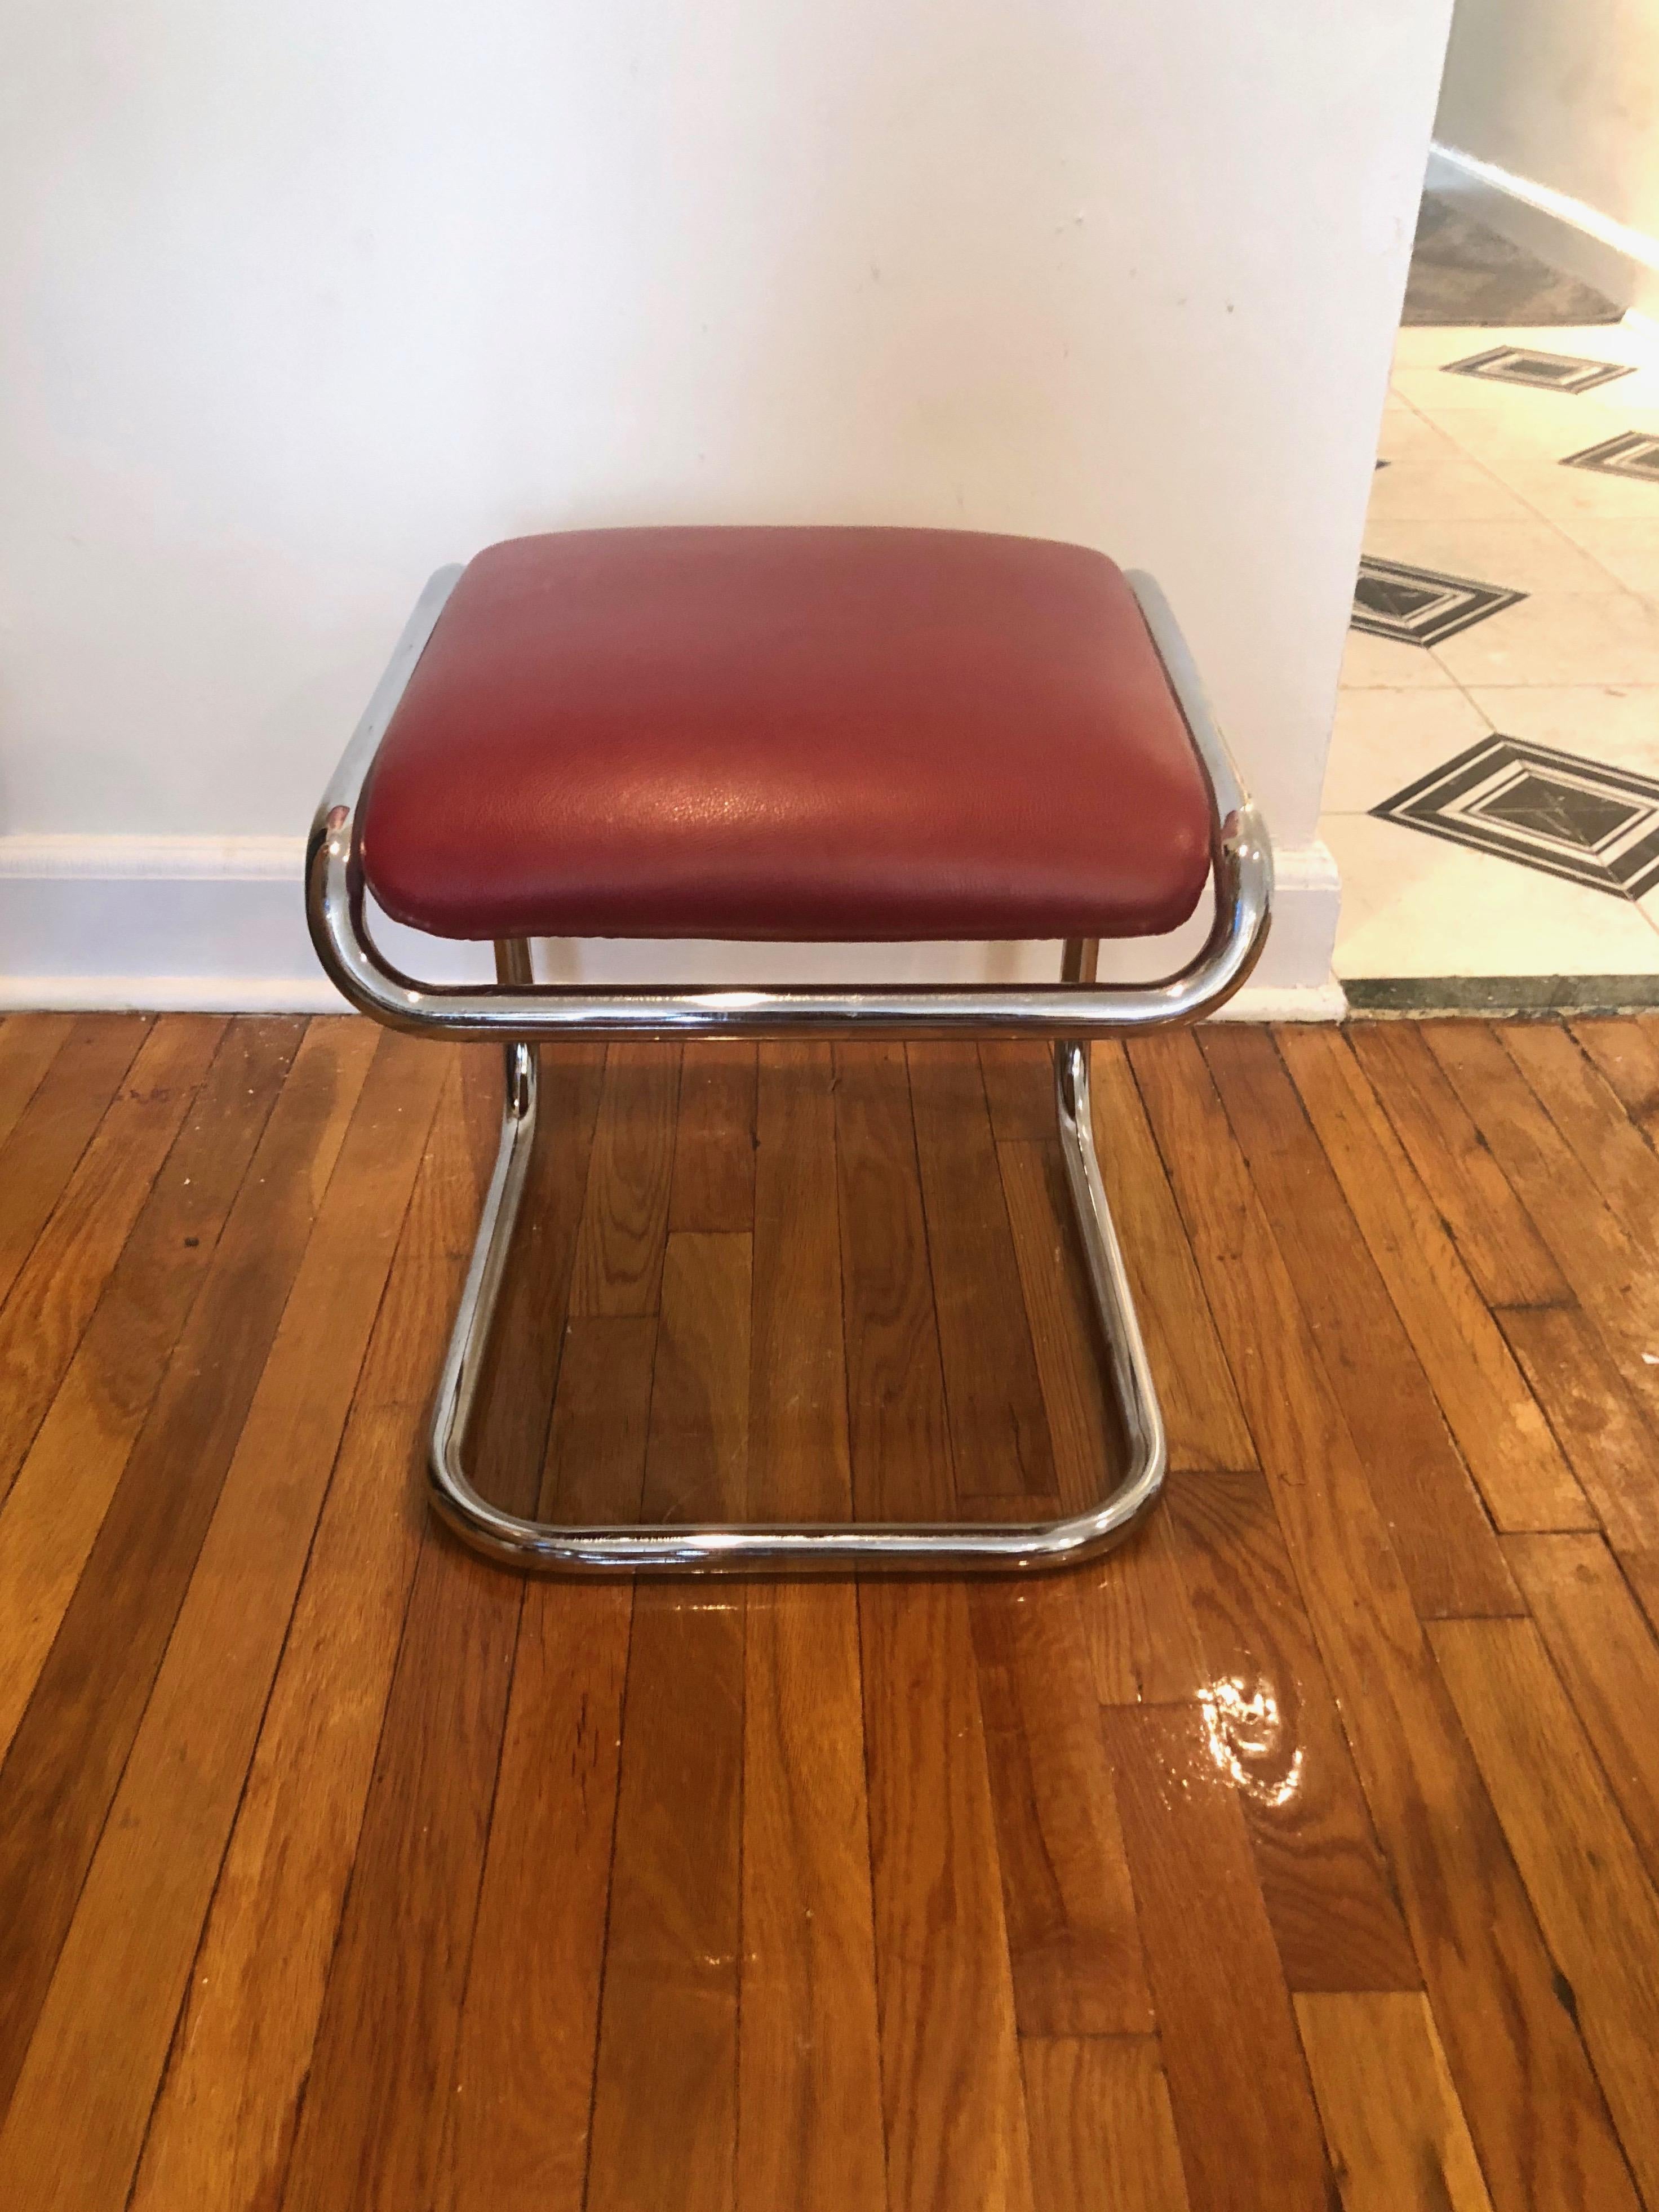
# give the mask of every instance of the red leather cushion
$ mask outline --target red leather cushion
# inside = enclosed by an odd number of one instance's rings
[[[1135,936],[1170,930],[1193,911],[1207,876],[1209,799],[1200,769],[1128,586],[1103,555],[1074,546],[1003,536],[897,528],[714,528],[589,531],[507,541],[478,555],[457,585],[384,738],[362,805],[364,870],[377,900],[396,919],[447,938],[578,936],[875,940]]]

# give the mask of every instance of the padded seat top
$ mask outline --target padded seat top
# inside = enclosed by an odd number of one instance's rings
[[[457,583],[385,733],[361,807],[364,872],[379,904],[395,919],[447,938],[592,936],[847,941],[1137,936],[1169,931],[1193,912],[1207,876],[1210,805],[1206,780],[1131,590],[1112,562],[1085,548],[1012,537],[911,529],[701,527],[576,532],[507,541],[477,556]]]

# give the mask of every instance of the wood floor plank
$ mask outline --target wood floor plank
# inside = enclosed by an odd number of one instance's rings
[[[7,2171],[33,2177],[41,2212],[122,2199],[129,2187],[322,1504],[448,1060],[425,1041],[384,1034],[342,1148],[338,1171],[311,1238],[249,1412],[40,2012],[0,2147],[0,2199]],[[119,2063],[111,2063],[110,2020],[121,2021]]]
[[[1659,1487],[1654,1482],[1651,1430],[1620,1367],[1596,1331],[1576,1306],[1509,1310],[1498,1317],[1532,1391],[1548,1415],[1567,1457],[1620,1559],[1644,1553],[1659,1559]]]
[[[1024,2040],[1021,2046],[1036,2212],[1190,2212],[1164,2074],[1156,2038],[1127,2037]]]
[[[1437,1623],[1431,1632],[1434,1649],[1565,1984],[1561,1999],[1580,2026],[1638,2186],[1649,2203],[1659,2199],[1659,2102],[1654,2096],[1654,2053],[1659,2047],[1659,1905],[1605,1780],[1532,1621]]]
[[[1591,1528],[1595,1517],[1542,1414],[1349,1046],[1340,1032],[1311,1025],[1284,1029],[1277,1042],[1454,1437],[1498,1527],[1506,1531]]]
[[[1569,1024],[1572,1035],[1618,1097],[1632,1122],[1655,1144],[1659,1144],[1659,1028],[1631,1017],[1577,1019]]]
[[[1259,1473],[1176,1480],[1168,1499],[1180,1567],[1192,1599],[1208,1672],[1199,1701],[1212,1757],[1236,1786],[1285,1978],[1293,1991],[1415,1989],[1421,1979],[1266,1483]]]
[[[433,2202],[446,2212],[580,2212],[585,2184],[632,1595],[629,1585],[537,1582],[526,1588],[448,2107],[449,2123]]]
[[[339,1915],[358,1835],[423,1523],[427,1401],[465,1265],[480,1194],[463,1121],[458,1049],[448,1049],[448,1077],[422,1158],[201,1942],[131,2196],[135,2212],[190,2203],[204,2212],[253,2212],[278,2200]]]
[[[1549,1246],[1580,1305],[1613,1354],[1626,1382],[1650,1419],[1659,1418],[1659,1365],[1646,1365],[1642,1356],[1659,1346],[1659,1273],[1606,1201],[1570,1143],[1492,1026],[1459,1021],[1429,1024],[1431,1049]]]
[[[150,1017],[134,1014],[94,1014],[76,1020],[37,1084],[0,1151],[0,1301],[6,1297],[110,1104],[118,1097],[151,1024]]]
[[[641,1583],[635,1595],[625,1700],[622,1765],[593,2101],[586,2203],[611,2212],[657,2212],[667,2203],[691,2212],[729,2212],[735,2201],[740,1925],[740,1841],[744,1679],[744,1591]]]
[[[924,1044],[908,1047],[911,1093],[957,1496],[963,1500],[1010,1497],[1051,1498],[1056,1493],[1054,1458],[975,1050],[971,1044]]]
[[[0,1501],[3,1501],[172,1144],[190,1110],[227,1027],[222,1017],[165,1016],[150,1030],[0,1308]]]
[[[192,1312],[131,1454],[0,1772],[0,1974],[9,1996],[0,2019],[0,2094],[11,2094],[84,1876],[147,1702],[316,1217],[319,1163],[335,1155],[378,1042],[368,1025],[344,1018],[312,1024],[251,1164]]]
[[[1652,1723],[1659,1707],[1659,1640],[1645,1623],[1618,1567],[1599,1536],[1562,1535],[1515,1538],[1506,1547],[1528,1607],[1653,1881],[1659,1886],[1659,1735]]]
[[[848,1518],[852,1505],[844,1352],[832,1048],[823,1042],[762,1046],[759,1056],[754,1197],[751,1390],[749,1425],[749,1514],[757,1519],[836,1521]]]
[[[967,1592],[958,1583],[865,1583],[859,1592],[875,1910],[876,1950],[890,2202],[896,2212],[963,2203],[980,2212],[1032,2212],[1030,2176],[994,1817],[976,1686]]]
[[[1093,1133],[1109,1201],[1123,1251],[1165,1419],[1172,1471],[1246,1468],[1256,1464],[1256,1454],[1165,1171],[1121,1044],[1095,1045],[1090,1061]]]
[[[657,1340],[644,1487],[644,1517],[648,1521],[732,1522],[745,1518],[749,1470],[751,1239],[747,1234],[678,1232],[669,1237],[662,1275],[662,1309]]]
[[[1196,1046],[1174,1036],[1137,1043],[1133,1059],[1257,1440],[1285,1539],[1349,1738],[1498,2212],[1580,2212],[1591,2204],[1633,2212],[1636,2198],[1585,2054],[1556,1992],[1553,1967],[1443,1682],[1423,1640],[1401,1569],[1323,1372],[1318,1351]]]
[[[851,1465],[857,1516],[867,1520],[945,1520],[953,1516],[955,1492],[907,1071],[902,1045],[838,1045],[835,1048],[836,1141]]]
[[[747,1231],[752,1226],[754,1215],[757,1069],[756,1047],[721,1041],[694,1041],[684,1048],[668,1221],[669,1230],[712,1232]]]
[[[0,1514],[0,1758],[3,1758],[58,1629],[126,1462],[213,1261],[222,1231],[305,1030],[303,1020],[239,1020],[232,1024],[179,1135],[147,1198]]]
[[[1102,1559],[1079,1570],[1078,1583],[1097,1693],[1104,1705],[1170,1703],[1194,1698],[1210,1680],[1186,1586],[1177,1564],[1166,1504],[1160,1502],[1135,1535]]]
[[[1271,2204],[1285,2212],[1327,2212],[1330,2192],[1322,2142],[1287,1993],[1234,1789],[1213,1764],[1198,1711],[1188,1706],[1108,1710],[1105,1719],[1191,2211]],[[1249,2008],[1239,2007],[1231,1992],[1249,1990]]]
[[[1267,1030],[1253,1024],[1214,1025],[1202,1036],[1205,1058],[1268,1218],[1290,1231],[1279,1240],[1283,1261],[1322,1349],[1324,1369],[1389,1528],[1419,1617],[1517,1613],[1522,1607],[1494,1533],[1420,1363]]]
[[[569,1321],[560,1359],[540,1508],[543,1516],[574,1525],[626,1525],[640,1520],[658,1328],[657,1316],[588,1316]]]
[[[655,1313],[658,1308],[673,1164],[680,1066],[678,1048],[653,1043],[620,1043],[607,1048],[604,1081],[570,1296],[572,1316]]]
[[[66,1013],[26,1011],[9,1015],[0,1026],[0,1150],[3,1146],[73,1026],[74,1017]]]
[[[1053,1048],[1045,1042],[982,1039],[977,1047],[984,1091],[996,1142],[1053,1142],[1057,1127]]]
[[[1356,1023],[1348,1032],[1351,1045],[1484,1298],[1493,1307],[1526,1307],[1565,1303],[1571,1296],[1560,1269],[1431,1050],[1422,1027],[1400,1022]]]
[[[1385,1993],[1297,1996],[1295,2011],[1346,2212],[1401,2212],[1406,2206],[1424,2207],[1425,2212],[1490,2212],[1490,2199],[1426,2000],[1418,1994]]]
[[[1565,1029],[1552,1022],[1506,1024],[1498,1032],[1507,1054],[1518,1066],[1597,1191],[1638,1244],[1659,1248],[1659,1157],[1627,1115],[1618,1096]]]
[[[969,1591],[973,1640],[998,1844],[1018,2028],[1022,2036],[1060,2037],[1147,2033],[1153,2021],[1111,1774],[1105,1757],[1078,1593],[1069,1577],[1027,1588],[1000,1581],[977,1583]]]
[[[849,1581],[750,1585],[746,1593],[742,1822],[742,1942],[736,2202],[740,2212],[770,2212],[785,2204],[801,2212],[886,2212],[887,2201],[856,1589]]]

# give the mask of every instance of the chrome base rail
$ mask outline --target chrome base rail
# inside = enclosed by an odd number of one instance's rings
[[[501,1143],[439,1388],[431,1433],[430,1474],[434,1506],[471,1546],[516,1566],[566,1571],[1012,1571],[1073,1564],[1121,1541],[1154,1501],[1167,1459],[1161,1415],[1099,1170],[1091,1126],[1087,1045],[1095,1037],[1191,1022],[1225,1002],[1249,977],[1264,943],[1273,890],[1270,845],[1210,714],[1184,641],[1157,585],[1141,574],[1129,578],[1211,784],[1214,916],[1205,946],[1182,971],[1158,984],[1102,987],[1092,941],[1068,943],[1061,980],[1051,986],[650,990],[536,985],[527,941],[498,944],[495,986],[434,986],[405,977],[381,957],[368,931],[358,816],[362,792],[381,737],[460,572],[451,568],[429,582],[319,806],[307,854],[307,917],[322,966],[351,1004],[391,1027],[455,1039],[498,1039],[505,1047],[506,1095]],[[536,1135],[540,1040],[710,1035],[755,1038],[820,1036],[1035,1036],[1054,1040],[1056,1111],[1066,1178],[1109,1373],[1127,1436],[1127,1463],[1114,1487],[1091,1509],[1060,1520],[1024,1523],[557,1527],[501,1511],[471,1486],[463,1457]]]

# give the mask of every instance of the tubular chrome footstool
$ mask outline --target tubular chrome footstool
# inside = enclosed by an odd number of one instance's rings
[[[1207,711],[1185,645],[1158,586],[1089,550],[1036,540],[937,530],[828,528],[633,528],[509,540],[432,578],[320,805],[307,856],[308,923],[324,968],[357,1008],[398,1029],[506,1044],[503,1133],[433,1414],[430,1470],[435,1505],[470,1543],[510,1563],[563,1570],[1020,1569],[1076,1562],[1125,1535],[1157,1496],[1166,1465],[1163,1424],[1091,1136],[1087,1041],[1199,1018],[1240,988],[1262,947],[1273,889],[1269,845]],[[1059,1137],[1109,1373],[1128,1437],[1127,1469],[1095,1507],[1073,1517],[1031,1524],[557,1527],[497,1510],[469,1482],[463,1451],[536,1129],[539,1040],[705,1036],[1036,1036],[1053,1040]],[[1061,980],[1047,986],[636,989],[537,985],[529,946],[538,936],[818,941],[1065,940]],[[435,936],[495,942],[495,986],[430,986],[398,973],[376,951],[365,923],[366,891],[392,917]],[[1153,986],[1098,984],[1097,941],[1168,932],[1194,912],[1209,879],[1215,914],[1205,947],[1182,973]]]

